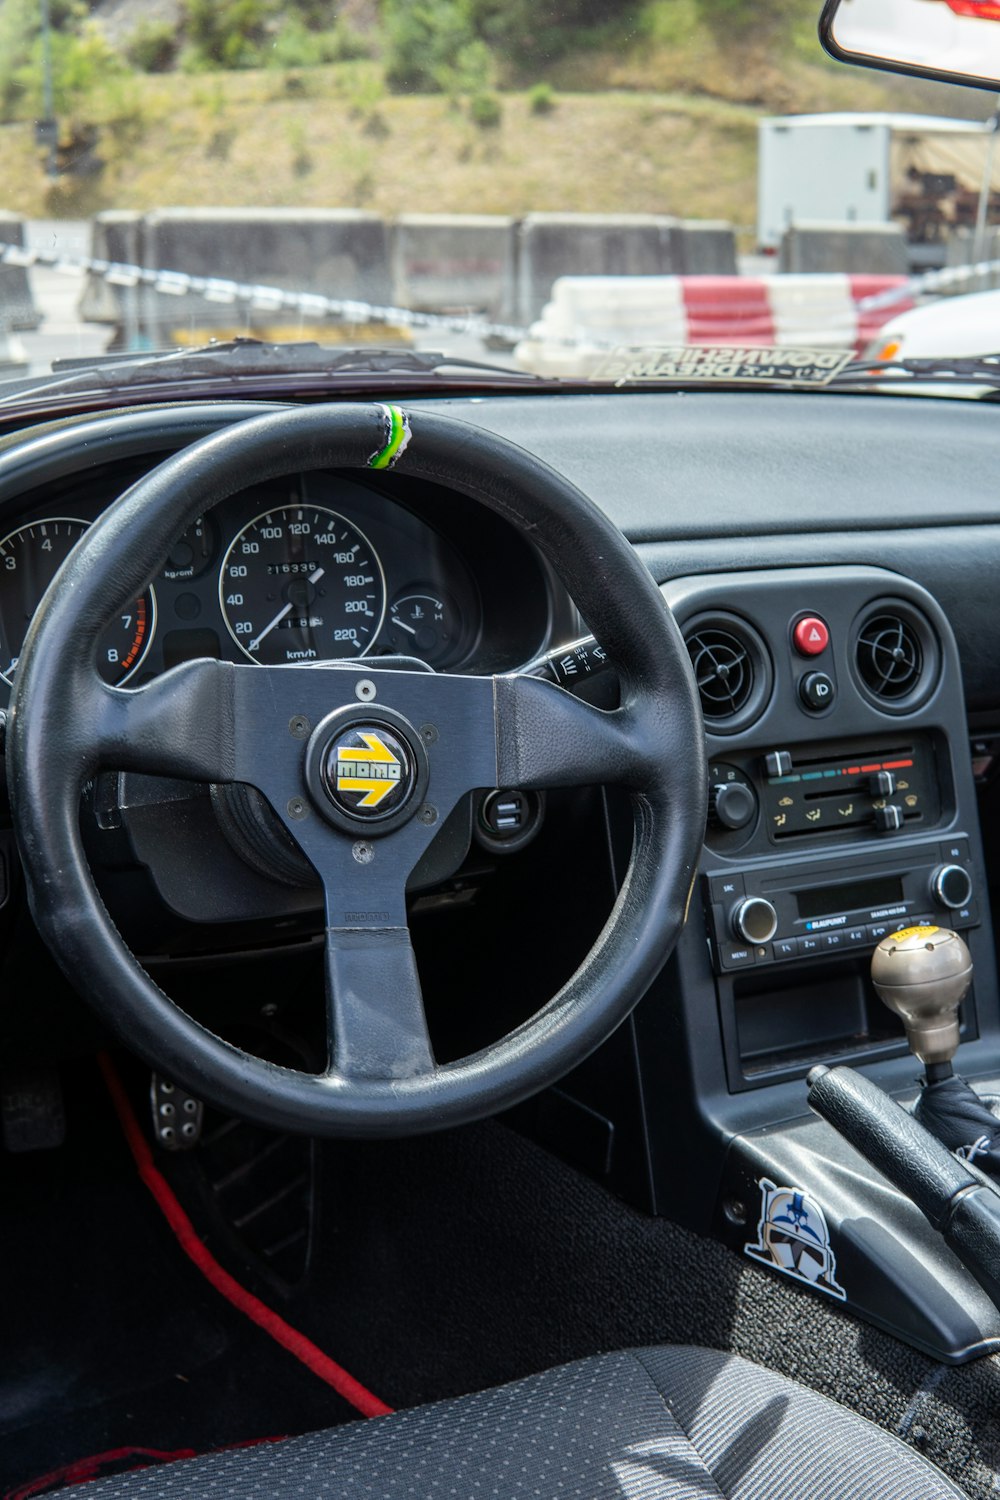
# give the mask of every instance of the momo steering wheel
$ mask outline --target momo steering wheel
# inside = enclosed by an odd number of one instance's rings
[[[628,1014],[665,962],[683,925],[704,831],[707,782],[698,695],[681,635],[653,580],[617,527],[570,483],[521,448],[452,417],[392,406],[336,404],[262,414],[196,442],[152,470],[105,512],[72,552],[35,614],[20,656],[7,735],[7,773],[15,826],[36,925],[64,971],[127,1046],[197,1095],[268,1126],[342,1136],[403,1135],[457,1124],[512,1106],[584,1059]],[[449,675],[381,666],[377,660],[277,666],[200,659],[177,666],[137,690],[109,687],[98,674],[95,651],[107,621],[150,583],[178,535],[205,510],[249,485],[297,470],[394,467],[409,475],[457,490],[518,526],[548,559],[621,676],[620,708],[602,712],[538,677]],[[325,892],[328,1065],[318,1075],[280,1067],[214,1035],[170,1001],[125,945],[101,899],[85,857],[80,828],[81,789],[100,767],[256,787],[314,868]],[[607,922],[579,969],[553,998],[519,1028],[473,1055],[440,1065],[433,1057],[407,921],[405,882],[458,801],[477,788],[552,788],[574,785],[620,785],[630,793],[635,828],[630,864]]]

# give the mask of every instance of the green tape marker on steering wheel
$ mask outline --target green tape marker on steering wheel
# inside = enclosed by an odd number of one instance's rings
[[[387,469],[392,467],[409,443],[411,434],[408,418],[400,407],[391,404],[379,406],[386,422],[386,443],[368,459],[368,466],[374,469]]]

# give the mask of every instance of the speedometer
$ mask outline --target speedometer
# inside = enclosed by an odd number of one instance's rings
[[[275,507],[252,520],[234,537],[222,563],[219,584],[222,613],[234,641],[251,660],[272,665],[364,655],[378,635],[385,614],[386,592],[382,567],[376,552],[358,527],[330,509],[293,504]]]

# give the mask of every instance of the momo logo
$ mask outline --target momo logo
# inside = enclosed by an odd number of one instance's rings
[[[339,802],[353,812],[364,814],[396,806],[410,790],[412,779],[407,751],[399,739],[383,729],[354,728],[339,739],[331,749],[330,777]]]
[[[423,775],[419,741],[402,725],[397,729],[386,713],[386,718],[357,715],[307,755],[306,775],[314,794],[320,794],[334,821],[349,831],[368,827],[372,833],[386,832],[415,812]]]

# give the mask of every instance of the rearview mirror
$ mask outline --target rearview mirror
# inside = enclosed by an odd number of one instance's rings
[[[826,0],[820,22],[820,39],[825,49],[840,61],[996,91],[1000,86],[1000,0]]]

